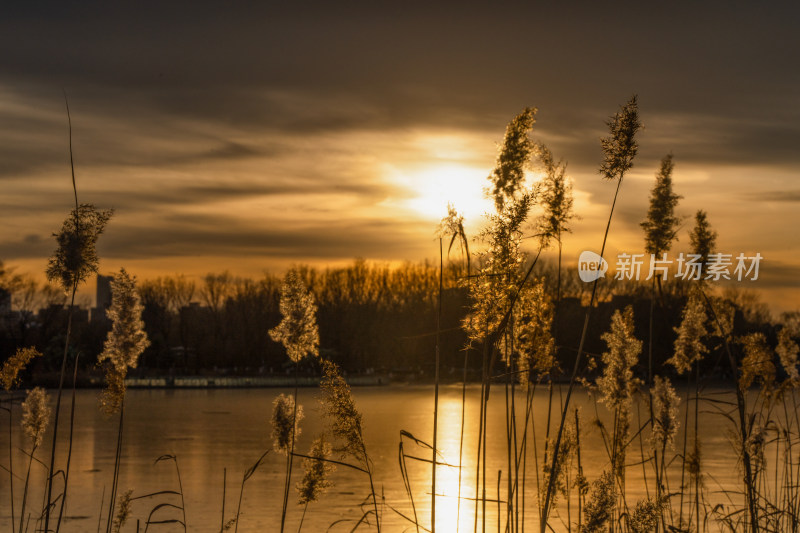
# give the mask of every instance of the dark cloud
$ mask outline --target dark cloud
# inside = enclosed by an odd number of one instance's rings
[[[785,191],[773,191],[752,193],[747,195],[743,195],[744,199],[753,201],[774,202],[796,203],[800,202],[800,191],[796,190],[789,190]]]
[[[416,225],[399,226],[380,219],[315,223],[300,225],[274,224],[267,228],[251,222],[247,223],[233,217],[204,215],[196,217],[174,217],[156,231],[152,228],[139,226],[122,226],[112,229],[99,247],[106,257],[115,260],[145,257],[176,257],[212,254],[223,257],[245,257],[284,258],[301,257],[330,260],[362,256],[377,258],[395,258],[396,254],[416,256],[424,244],[420,240],[418,232],[423,229]],[[388,250],[386,242],[391,242],[393,246]]]
[[[772,260],[767,257],[760,262],[759,269],[759,278],[754,281],[746,281],[752,287],[744,286],[744,288],[774,289],[785,288],[800,288],[800,266],[776,260]],[[745,282],[739,282],[738,286]]]

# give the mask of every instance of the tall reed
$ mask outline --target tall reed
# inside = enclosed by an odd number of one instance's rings
[[[95,246],[99,236],[103,231],[113,212],[112,210],[99,211],[91,204],[78,204],[72,145],[72,128],[68,102],[65,93],[65,100],[68,123],[70,165],[74,198],[74,208],[64,222],[60,231],[55,236],[58,246],[47,267],[46,274],[49,281],[58,283],[70,296],[67,327],[56,401],[49,469],[50,475],[47,482],[44,530],[49,532],[49,526],[52,500],[52,490],[61,402],[71,333],[75,298],[79,284],[87,280],[90,275],[98,271],[98,259]],[[68,486],[65,482],[62,498],[66,499]],[[68,479],[67,472],[64,477]]]
[[[293,399],[291,403],[292,413],[288,443],[285,453],[287,458],[280,532],[284,532],[290,487],[298,418],[297,401],[299,382],[299,362],[307,356],[317,357],[319,353],[319,334],[316,317],[317,308],[313,295],[306,287],[296,270],[291,270],[287,273],[281,288],[280,310],[283,318],[280,324],[268,332],[270,337],[284,346],[290,359],[294,364],[295,383]]]
[[[616,202],[625,173],[633,166],[633,160],[638,150],[638,145],[635,139],[636,134],[641,127],[638,114],[638,98],[634,95],[608,123],[610,135],[600,140],[604,153],[604,159],[599,171],[607,180],[617,180],[617,185],[604,235],[600,256],[603,256]],[[572,392],[577,381],[578,372],[580,368],[591,311],[595,301],[599,277],[594,281],[588,308],[586,312],[578,350],[563,407],[555,444],[556,450],[560,447]],[[558,455],[554,454],[549,467],[550,473],[540,524],[540,533],[545,533],[554,489],[554,478],[552,473],[556,471]]]

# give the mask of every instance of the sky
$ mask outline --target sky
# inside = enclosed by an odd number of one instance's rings
[[[123,267],[143,278],[180,272],[192,276],[223,270],[250,277],[305,262],[319,267],[344,265],[357,257],[386,262],[433,259],[439,254],[435,230],[450,201],[466,216],[468,233],[476,235],[492,207],[483,192],[507,123],[527,105],[539,109],[531,136],[567,162],[579,216],[564,243],[567,260],[575,260],[582,249],[599,249],[614,188],[597,174],[606,120],[633,94],[638,95],[642,123],[639,155],[620,192],[609,241],[610,254],[642,252],[642,221],[660,158],[674,154],[674,191],[683,196],[677,212],[686,218],[673,252],[688,251],[692,214],[704,208],[718,234],[719,251],[762,255],[760,279],[741,286],[759,291],[775,310],[800,309],[800,252],[796,229],[800,224],[800,40],[796,34],[800,6],[790,2],[554,3],[451,3],[391,2],[217,3],[198,1],[161,3],[37,2],[5,7],[0,28],[0,260],[21,272],[42,273],[55,246],[52,237],[72,206],[65,94],[69,97],[78,199],[116,212],[98,245],[103,273]]]

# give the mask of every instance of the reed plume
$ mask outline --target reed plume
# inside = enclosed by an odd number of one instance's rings
[[[776,368],[772,360],[772,354],[766,343],[766,339],[763,333],[751,333],[740,338],[739,341],[742,345],[743,350],[745,355],[742,361],[741,370],[741,375],[739,378],[739,387],[745,392],[756,381],[760,382],[763,392],[768,396],[775,379]]]
[[[635,139],[635,135],[641,127],[638,114],[638,100],[636,94],[606,123],[609,128],[610,135],[601,139],[601,144],[604,155],[604,159],[599,171],[605,179],[611,180],[622,177],[633,165],[633,160],[638,151],[638,144]]]
[[[43,388],[37,387],[27,393],[22,405],[22,418],[21,423],[23,432],[31,442],[31,449],[29,457],[23,492],[18,531],[23,532],[25,513],[31,468],[36,450],[41,444],[50,419],[51,411],[47,392]]]
[[[320,400],[329,431],[338,442],[333,448],[343,459],[349,456],[360,464],[359,470],[366,473],[369,479],[373,509],[367,512],[374,514],[376,521],[376,528],[380,533],[381,527],[381,520],[377,504],[377,497],[374,485],[372,462],[368,455],[363,437],[362,424],[362,416],[356,407],[350,388],[341,375],[336,364],[327,360],[322,360],[323,376],[320,385],[322,396]]]
[[[700,263],[704,265],[708,263],[708,257],[715,250],[716,239],[718,235],[711,227],[708,220],[706,211],[698,210],[695,216],[695,225],[690,234],[690,242],[693,252],[700,256]]]
[[[793,339],[790,329],[784,326],[778,333],[778,343],[776,350],[782,367],[787,374],[787,378],[793,386],[797,386],[800,381],[800,374],[797,367],[798,363],[798,353],[800,349]]]
[[[640,381],[633,374],[632,367],[637,364],[643,343],[634,336],[633,307],[628,305],[622,313],[618,309],[612,316],[610,330],[601,336],[606,343],[609,349],[601,355],[604,365],[603,372],[596,382],[601,395],[601,401],[612,410],[631,403],[631,395]]]
[[[319,335],[316,317],[317,307],[313,295],[306,288],[296,270],[291,270],[287,273],[281,288],[281,294],[279,306],[283,318],[279,325],[269,331],[270,338],[284,346],[291,361],[297,363],[307,356],[318,356],[319,344]]]
[[[65,291],[70,291],[75,286],[87,280],[89,276],[97,272],[99,260],[96,249],[97,240],[104,230],[107,223],[113,214],[113,210],[98,210],[93,204],[81,204],[72,210],[65,220],[59,232],[53,235],[58,243],[58,247],[49,261],[46,274],[49,281],[57,281]]]
[[[584,508],[584,528],[581,533],[600,533],[612,517],[616,502],[616,494],[614,476],[611,471],[604,471],[600,477],[591,484],[591,495]]]
[[[552,334],[552,326],[554,310],[553,305],[546,293],[543,278],[520,291],[514,313],[514,341],[513,345],[518,357],[517,364],[519,380],[525,386],[539,378],[549,374],[557,368],[555,349],[555,341]],[[510,349],[505,349],[503,355],[507,361],[511,356]]]
[[[298,503],[302,505],[316,501],[332,484],[329,478],[331,473],[335,470],[335,465],[327,461],[332,453],[332,445],[324,439],[324,434],[313,441],[309,454],[309,458],[303,459],[304,473],[304,477],[296,486],[299,497]]]
[[[679,425],[677,417],[680,400],[669,379],[656,376],[654,380],[653,392],[652,396],[654,417],[652,421],[652,432],[651,437],[654,447],[659,448],[671,446],[677,433]]]
[[[674,366],[679,375],[689,371],[695,363],[701,360],[703,356],[708,350],[702,340],[707,333],[706,325],[707,317],[705,309],[705,304],[698,289],[693,288],[682,314],[681,325],[673,330],[678,334],[674,347],[674,355],[665,362]]]
[[[304,417],[303,408],[299,405],[295,406],[295,402],[294,397],[281,394],[273,400],[273,409],[271,421],[272,428],[273,450],[284,455],[288,455],[292,446],[301,432],[299,423]]]
[[[123,268],[111,281],[112,301],[107,313],[112,325],[104,345],[104,350],[98,357],[98,364],[105,363],[107,387],[102,394],[101,401],[102,410],[108,415],[117,413],[121,408],[126,390],[124,381],[129,368],[136,368],[140,355],[150,344],[145,331],[142,316],[143,307],[136,289],[136,279]]]
[[[131,513],[133,489],[128,489],[122,496],[118,505],[118,509],[113,521],[112,529],[114,533],[120,533],[121,530],[130,517]]]
[[[627,524],[630,529],[630,533],[649,533],[656,530],[658,523],[663,503],[648,498],[644,500],[637,502],[631,514]]]
[[[49,397],[46,391],[40,387],[36,387],[27,393],[26,398],[22,403],[22,418],[21,423],[24,434],[30,439],[34,448],[40,446],[50,419],[51,409],[48,404]]]
[[[524,181],[526,164],[534,150],[534,144],[529,137],[529,133],[535,122],[536,109],[527,107],[508,124],[503,143],[500,149],[495,166],[489,178],[492,185],[490,193],[494,199],[497,210],[501,211],[507,203],[515,198]]]
[[[8,392],[20,385],[20,373],[34,358],[42,356],[41,352],[32,347],[18,348],[17,351],[3,363],[2,369],[0,369],[0,383],[2,383],[4,389]]]

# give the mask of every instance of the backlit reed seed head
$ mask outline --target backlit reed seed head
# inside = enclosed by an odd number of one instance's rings
[[[678,421],[677,417],[680,400],[668,378],[662,378],[657,375],[654,379],[654,384],[652,397],[653,405],[653,421],[651,438],[654,446],[658,448],[672,445],[678,430]]]
[[[751,333],[739,339],[745,355],[741,364],[741,375],[739,379],[739,385],[742,390],[748,389],[754,382],[759,381],[764,392],[768,392],[770,387],[774,384],[776,369],[772,359],[772,354],[767,345],[765,337],[762,333]]]
[[[686,461],[686,469],[689,475],[690,481],[692,484],[696,481],[702,485],[703,473],[703,458],[701,442],[699,439],[695,439],[692,448],[688,451]]]
[[[661,160],[660,170],[656,176],[656,183],[651,191],[650,198],[650,204],[646,219],[640,225],[645,233],[645,252],[649,254],[660,254],[669,251],[676,236],[681,219],[675,215],[674,211],[681,196],[673,193],[672,183],[673,157],[671,153]]]
[[[298,362],[308,355],[316,357],[319,351],[319,337],[317,321],[317,307],[313,295],[306,288],[298,273],[294,270],[290,270],[286,275],[281,287],[280,310],[283,317],[279,325],[269,331],[270,338],[274,341],[283,344],[291,361]]]
[[[562,233],[572,232],[568,224],[574,216],[573,207],[573,190],[571,181],[566,177],[566,164],[561,161],[556,162],[550,150],[544,144],[538,143],[535,148],[536,153],[545,171],[545,176],[543,180],[540,203],[543,207],[544,212],[537,221],[536,226],[540,242],[544,248],[553,239],[560,239]]]
[[[325,359],[322,364],[324,373],[320,386],[322,394],[321,401],[325,416],[330,432],[339,442],[335,450],[343,456],[349,455],[361,461],[366,462],[362,433],[362,415],[357,409],[350,388],[340,374],[337,365]]]
[[[765,464],[765,457],[766,433],[763,426],[756,424],[751,430],[745,443],[746,449],[756,469],[760,469]]]
[[[509,123],[506,130],[503,144],[500,149],[494,169],[488,178],[491,184],[490,192],[498,211],[501,211],[508,201],[514,199],[517,193],[523,186],[525,169],[535,146],[529,137],[529,133],[535,122],[536,108],[526,108]]]
[[[638,145],[635,139],[635,135],[642,126],[639,120],[637,98],[635,94],[607,123],[610,131],[610,135],[601,139],[601,143],[604,155],[604,159],[599,171],[605,179],[615,179],[621,176],[633,166],[633,160],[638,150]]]
[[[567,495],[569,486],[567,477],[569,473],[568,470],[568,462],[575,450],[577,443],[576,433],[574,425],[567,424],[564,428],[557,458],[553,466],[555,467],[554,476],[554,490],[551,496],[551,503],[555,505],[558,494]],[[540,486],[540,491],[541,505],[544,505],[544,499],[546,496],[546,490],[549,484],[551,469],[551,458],[555,444],[555,439],[547,439],[548,444],[543,463],[543,477]]]
[[[514,350],[518,355],[517,367],[519,371],[518,378],[523,385],[549,374],[556,366],[554,338],[552,334],[553,307],[546,293],[543,280],[538,280],[521,291],[514,312]],[[512,354],[510,346],[504,343],[502,352],[504,360],[509,365]]]
[[[798,352],[800,349],[792,338],[791,332],[788,327],[783,327],[778,334],[778,345],[776,349],[781,365],[786,373],[789,381],[794,386],[800,385],[800,375],[797,368],[798,362]]]
[[[133,492],[132,488],[123,494],[118,504],[117,512],[113,520],[112,525],[114,533],[120,533],[121,529],[130,517],[132,503],[131,499]]]
[[[599,533],[605,530],[606,523],[611,519],[616,502],[616,494],[614,477],[610,471],[606,471],[595,481],[591,484],[591,494],[584,509],[584,528],[581,533]]]
[[[627,306],[623,312],[615,311],[612,317],[610,330],[601,336],[606,343],[609,349],[601,355],[604,366],[602,375],[598,377],[596,383],[602,395],[601,401],[612,409],[628,405],[631,399],[631,395],[639,381],[633,377],[632,367],[637,364],[643,343],[634,336],[634,325],[633,310],[631,306]]]
[[[456,209],[452,204],[448,203],[448,212],[447,216],[443,217],[437,229],[437,236],[444,237],[452,236],[455,239],[463,230],[464,217]]]
[[[317,501],[322,494],[333,484],[329,479],[330,474],[335,470],[334,464],[326,461],[330,456],[332,452],[332,445],[324,440],[324,436],[321,436],[314,440],[308,455],[311,458],[304,458],[303,462],[304,470],[304,476],[300,482],[296,486],[299,497],[298,503],[301,505],[311,502]]]
[[[7,359],[0,370],[0,381],[6,391],[10,391],[18,386],[20,382],[20,373],[33,358],[43,356],[40,352],[32,347],[18,348],[16,353]]]
[[[707,317],[703,300],[698,291],[692,291],[683,310],[681,323],[679,327],[673,329],[677,334],[674,346],[674,355],[666,362],[674,367],[679,375],[691,370],[693,364],[701,360],[703,356],[708,350],[701,339],[707,334],[706,323]]]
[[[136,287],[135,277],[130,276],[123,267],[111,282],[112,302],[106,314],[113,324],[104,345],[104,350],[98,357],[98,363],[106,362],[106,375],[107,387],[101,398],[101,406],[108,415],[118,411],[124,398],[125,390],[124,380],[129,368],[135,368],[138,364],[139,355],[150,345],[141,316],[143,309]]]
[[[34,447],[38,447],[41,443],[48,424],[50,419],[51,409],[48,404],[48,395],[44,389],[40,387],[36,387],[27,393],[26,398],[22,403],[22,418],[21,423],[23,431],[27,437],[31,440]]]
[[[65,220],[60,231],[52,235],[56,238],[58,246],[50,260],[46,272],[49,281],[57,281],[67,292],[85,280],[98,269],[98,258],[96,250],[96,244],[114,210],[97,210],[92,204],[81,204],[77,209],[73,209]]]
[[[98,358],[99,362],[107,360],[120,372],[126,373],[128,368],[135,368],[138,363],[139,356],[150,344],[145,331],[142,316],[143,306],[136,288],[136,280],[123,267],[111,282],[112,302],[107,312],[107,316],[112,323],[112,327],[104,344],[104,350]]]
[[[724,338],[729,337],[733,331],[736,308],[731,301],[716,297],[711,299],[711,305],[717,320],[712,321],[713,325],[712,329],[715,335]]]
[[[656,530],[663,504],[648,498],[648,499],[637,502],[632,513],[627,523],[630,529],[631,533],[649,533]]]
[[[522,249],[522,225],[526,220],[534,200],[535,192],[526,192],[505,204],[500,213],[490,216],[489,226],[481,232],[479,239],[487,244],[488,248],[480,254],[483,266],[470,286],[471,311],[461,324],[471,341],[481,342],[497,329],[508,310],[511,301],[516,293],[526,255]]]
[[[126,374],[117,370],[115,366],[109,365],[106,369],[105,376],[106,386],[101,393],[99,402],[101,411],[106,415],[109,416],[119,412],[122,406],[126,391],[125,379]]]
[[[707,217],[707,213],[702,210],[697,210],[695,217],[695,225],[690,234],[690,242],[693,254],[701,255],[700,263],[704,265],[708,263],[709,255],[714,252],[716,242],[717,234],[711,227]]]
[[[295,412],[295,403],[293,397],[288,395],[279,394],[273,402],[273,409],[271,421],[272,429],[273,449],[277,452],[286,455],[288,454],[293,444],[301,433],[300,422],[304,417],[303,409],[301,405],[297,406]]]

